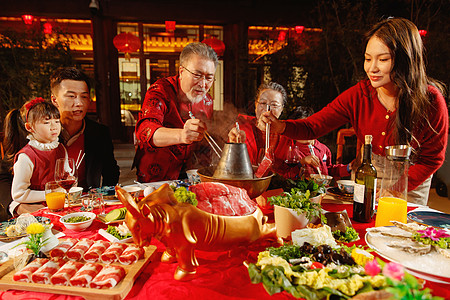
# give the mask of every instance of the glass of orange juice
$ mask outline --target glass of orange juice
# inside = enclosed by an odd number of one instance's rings
[[[60,187],[56,181],[50,181],[45,184],[45,195],[47,206],[49,210],[54,212],[63,210],[64,209],[65,199],[66,194],[64,189]]]
[[[384,226],[393,226],[393,224],[389,221],[393,220],[405,223],[407,222],[407,201],[399,198],[391,197],[381,197],[378,202],[378,206],[376,216],[375,227]]]

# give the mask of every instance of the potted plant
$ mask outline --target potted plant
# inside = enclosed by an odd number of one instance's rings
[[[292,231],[306,227],[308,223],[315,223],[319,218],[325,223],[325,218],[321,212],[321,202],[325,189],[325,185],[320,186],[312,180],[306,180],[302,179],[295,183],[291,190],[280,195],[271,197],[267,200],[274,206],[274,214],[278,237],[288,238]]]

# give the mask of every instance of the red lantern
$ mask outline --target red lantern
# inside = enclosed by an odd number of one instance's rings
[[[171,33],[173,33],[175,31],[176,27],[176,21],[165,21],[165,24],[166,32]]]
[[[31,25],[33,23],[34,17],[31,15],[22,15],[22,18],[25,24],[27,25]]]
[[[114,37],[113,42],[114,46],[120,51],[125,52],[125,56],[129,61],[130,57],[130,52],[134,52],[138,50],[140,47],[141,43],[139,38],[132,34],[127,32],[128,33],[121,33]]]
[[[295,29],[297,34],[301,34],[304,30],[304,26],[295,26]]]
[[[202,40],[204,41],[201,42],[204,43],[210,46],[216,52],[218,56],[223,56],[225,49],[225,44],[220,40],[214,37],[213,37]]]
[[[51,34],[52,32],[52,27],[51,23],[47,22],[43,24],[44,29],[43,30],[45,34]]]

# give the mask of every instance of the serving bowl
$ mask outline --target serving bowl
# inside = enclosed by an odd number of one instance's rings
[[[209,167],[199,169],[197,172],[200,178],[201,182],[217,182],[234,186],[245,189],[251,199],[253,199],[259,196],[266,191],[269,186],[271,179],[275,174],[271,174],[265,177],[260,178],[244,179],[221,179],[213,177],[214,171],[214,167]],[[256,172],[257,168],[256,166],[253,166],[254,171]]]
[[[341,191],[342,192],[348,194],[353,194],[354,190],[354,181],[350,180],[339,180],[335,183],[337,183],[338,187]]]
[[[76,213],[71,213],[61,217],[60,222],[68,229],[76,231],[83,231],[88,228],[96,217],[96,214],[91,212],[74,212]],[[80,222],[72,223],[67,222],[68,219],[72,217],[80,217],[82,216],[87,217],[90,219],[85,221]]]
[[[315,174],[310,174],[310,178],[319,185],[323,185],[328,186],[333,178],[332,176],[328,175],[321,174],[323,175]]]

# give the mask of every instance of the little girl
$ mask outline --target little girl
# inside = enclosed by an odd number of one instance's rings
[[[5,119],[5,138],[7,153],[7,159],[14,159],[13,172],[13,179],[11,191],[12,199],[9,209],[12,215],[19,215],[26,212],[32,212],[44,207],[45,195],[45,183],[54,180],[54,171],[57,158],[64,158],[66,152],[64,146],[59,143],[58,139],[61,129],[59,110],[51,103],[39,97],[24,104],[20,110],[17,109],[10,111]],[[20,141],[25,132],[29,133],[27,137],[29,141],[23,148],[19,148],[24,144]]]

